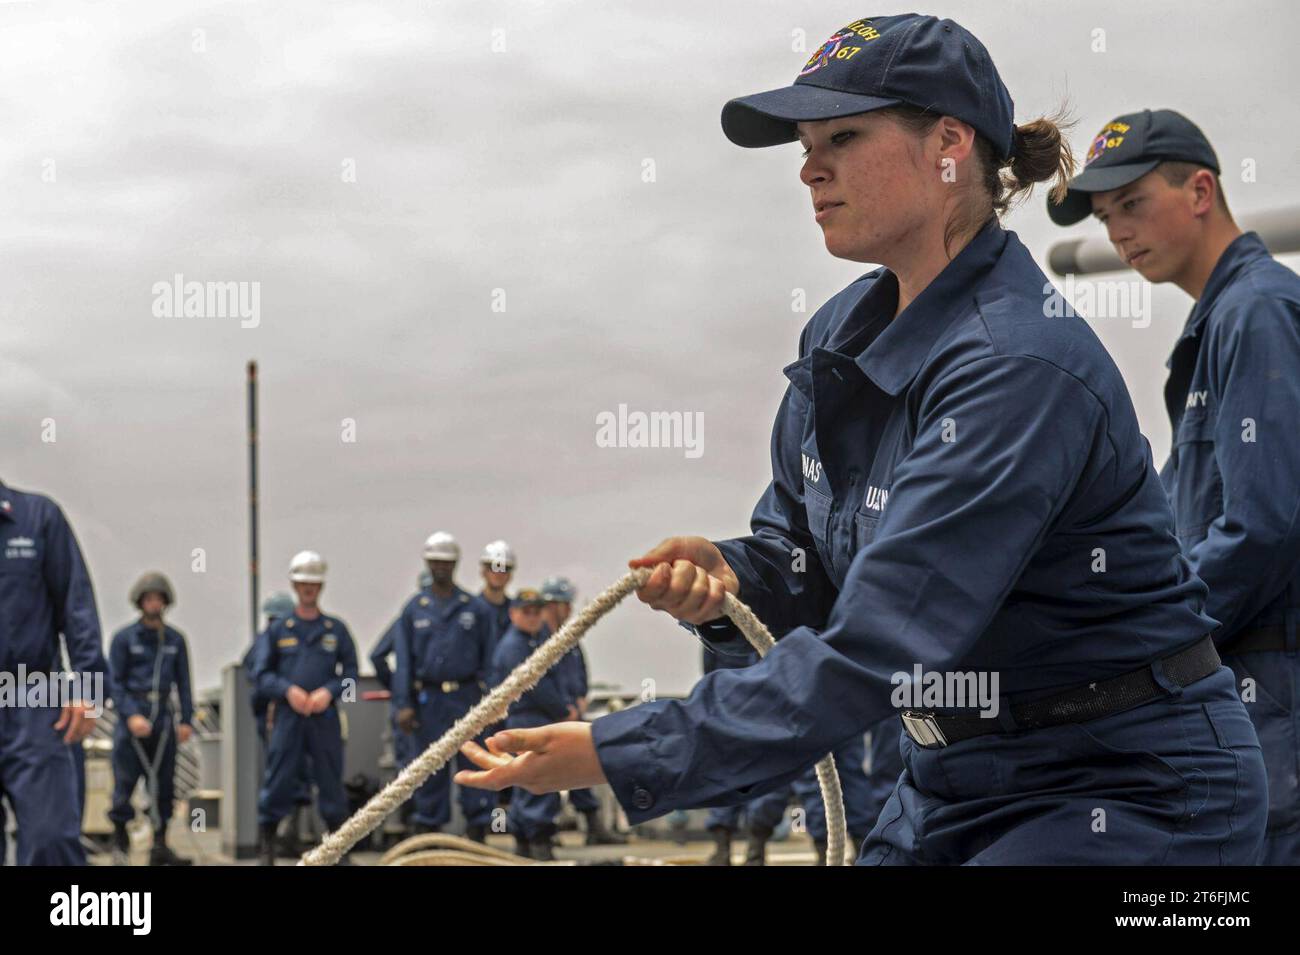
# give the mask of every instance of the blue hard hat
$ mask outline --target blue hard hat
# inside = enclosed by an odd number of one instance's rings
[[[560,602],[573,603],[576,597],[576,589],[567,577],[559,576],[547,577],[542,583],[541,590],[543,598],[548,602]]]
[[[286,592],[280,591],[269,595],[263,600],[261,609],[264,615],[270,620],[280,619],[292,614],[295,607],[295,599]]]

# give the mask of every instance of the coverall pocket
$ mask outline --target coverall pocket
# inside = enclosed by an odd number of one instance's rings
[[[1175,437],[1174,452],[1177,462],[1178,477],[1173,501],[1179,539],[1185,548],[1204,539],[1207,527],[1223,512],[1222,483],[1215,454],[1214,433],[1215,421],[1203,412],[1188,414],[1182,421]]]
[[[1232,704],[1206,703],[1206,711],[1223,746],[1241,748],[1253,745],[1261,749],[1267,776],[1268,830],[1291,830],[1300,823],[1300,802],[1296,795],[1300,785],[1300,735],[1294,716],[1266,691],[1259,689],[1255,700],[1245,704],[1245,714]],[[1241,657],[1230,658],[1240,686]],[[1268,656],[1285,661],[1285,654],[1272,652]],[[1252,657],[1257,654],[1247,654],[1241,656]]]
[[[1212,701],[1204,704],[1205,711],[1220,745],[1226,748],[1260,748],[1260,743],[1255,729],[1245,712],[1235,704],[1225,701]]]
[[[1185,774],[1167,759],[1150,749],[1132,747],[1124,737],[1134,726],[1113,735],[1097,725],[1091,730],[1084,724],[1075,723],[1063,725],[1062,752],[1070,758],[1061,768],[1067,769],[1080,790],[1095,796],[1148,806],[1180,824],[1201,810],[1207,796],[1208,782],[1203,771],[1194,768]],[[1149,736],[1153,744],[1157,743],[1156,736]]]
[[[861,512],[857,512],[854,517],[855,523],[855,554],[871,544],[875,537],[879,521],[879,517],[875,515],[867,515]]]
[[[803,495],[808,526],[820,555],[824,556],[830,554],[828,527],[831,504],[830,499],[819,491],[815,490],[805,482]]]

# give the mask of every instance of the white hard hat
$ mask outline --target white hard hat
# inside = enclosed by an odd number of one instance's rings
[[[293,582],[320,583],[324,582],[327,566],[324,560],[316,551],[302,551],[291,559],[289,579]]]
[[[422,555],[424,560],[453,561],[458,561],[460,557],[460,549],[453,535],[440,531],[434,533],[427,538]]]
[[[480,559],[480,564],[490,564],[495,571],[502,572],[513,569],[516,563],[515,553],[505,540],[495,540],[485,546]]]

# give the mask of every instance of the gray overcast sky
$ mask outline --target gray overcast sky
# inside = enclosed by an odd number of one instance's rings
[[[263,591],[282,586],[288,558],[303,547],[321,550],[331,565],[324,605],[350,623],[363,655],[413,588],[422,540],[436,528],[455,532],[466,553],[459,582],[477,591],[477,552],[488,539],[505,536],[520,553],[518,584],[565,572],[588,598],[623,572],[625,559],[670,533],[741,534],[768,474],[768,433],[802,325],[819,304],[869,267],[829,257],[798,178],[798,145],[748,152],[725,141],[717,117],[727,98],[788,84],[821,40],[868,9],[821,2],[200,3],[134,2],[0,5],[0,477],[13,486],[50,493],[69,513],[92,569],[106,635],[132,618],[125,590],[143,568],[166,570],[180,593],[172,621],[189,634],[198,685],[208,686],[247,643],[244,361],[256,357],[262,373]],[[1300,88],[1295,3],[1095,2],[1080,4],[970,0],[927,8],[960,21],[989,46],[1024,122],[1071,98],[1078,150],[1112,116],[1147,106],[1179,108],[1199,123],[1217,147],[1235,212],[1300,205],[1294,91]],[[652,677],[662,693],[686,689],[699,671],[695,644],[666,618],[634,605],[619,609],[587,642],[594,677],[634,687]],[[1160,399],[1166,355],[1191,303],[1176,289],[1156,288],[1151,328],[1111,319],[1093,322],[1124,371],[1159,462],[1169,443]],[[236,318],[155,318],[152,287],[179,272],[188,280],[261,282],[261,325],[243,329]],[[597,448],[596,414],[628,408],[704,413],[704,455],[689,460],[681,449]],[[1040,193],[1006,219],[1039,258],[1066,232],[1049,225]],[[794,288],[807,290],[808,312],[791,312]],[[1240,182],[1242,160],[1255,160],[1258,181]],[[191,572],[193,549],[206,550],[207,572]],[[794,30],[806,31],[806,52],[792,52]],[[356,420],[356,442],[341,440],[346,418]],[[42,441],[44,419],[54,419],[56,441]],[[1095,29],[1105,30],[1105,52],[1093,52]]]

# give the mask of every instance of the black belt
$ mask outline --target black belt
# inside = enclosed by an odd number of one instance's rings
[[[1287,628],[1285,624],[1274,624],[1261,626],[1242,631],[1223,644],[1222,649],[1225,654],[1235,654],[1243,652],[1296,650],[1295,644],[1288,648],[1287,643]]]
[[[999,720],[975,715],[944,715],[920,711],[906,711],[901,716],[904,729],[913,740],[924,748],[939,748],[976,736],[1042,728],[1069,723],[1081,723],[1120,713],[1168,695],[1168,691],[1152,672],[1158,666],[1167,685],[1185,687],[1217,671],[1222,664],[1212,638],[1207,636],[1183,650],[1138,669],[1025,703],[1010,703],[1009,708],[1013,726],[1004,726]]]
[[[437,692],[452,693],[466,686],[477,685],[472,677],[459,681],[431,681],[415,680],[413,686],[417,692],[426,689]]]

